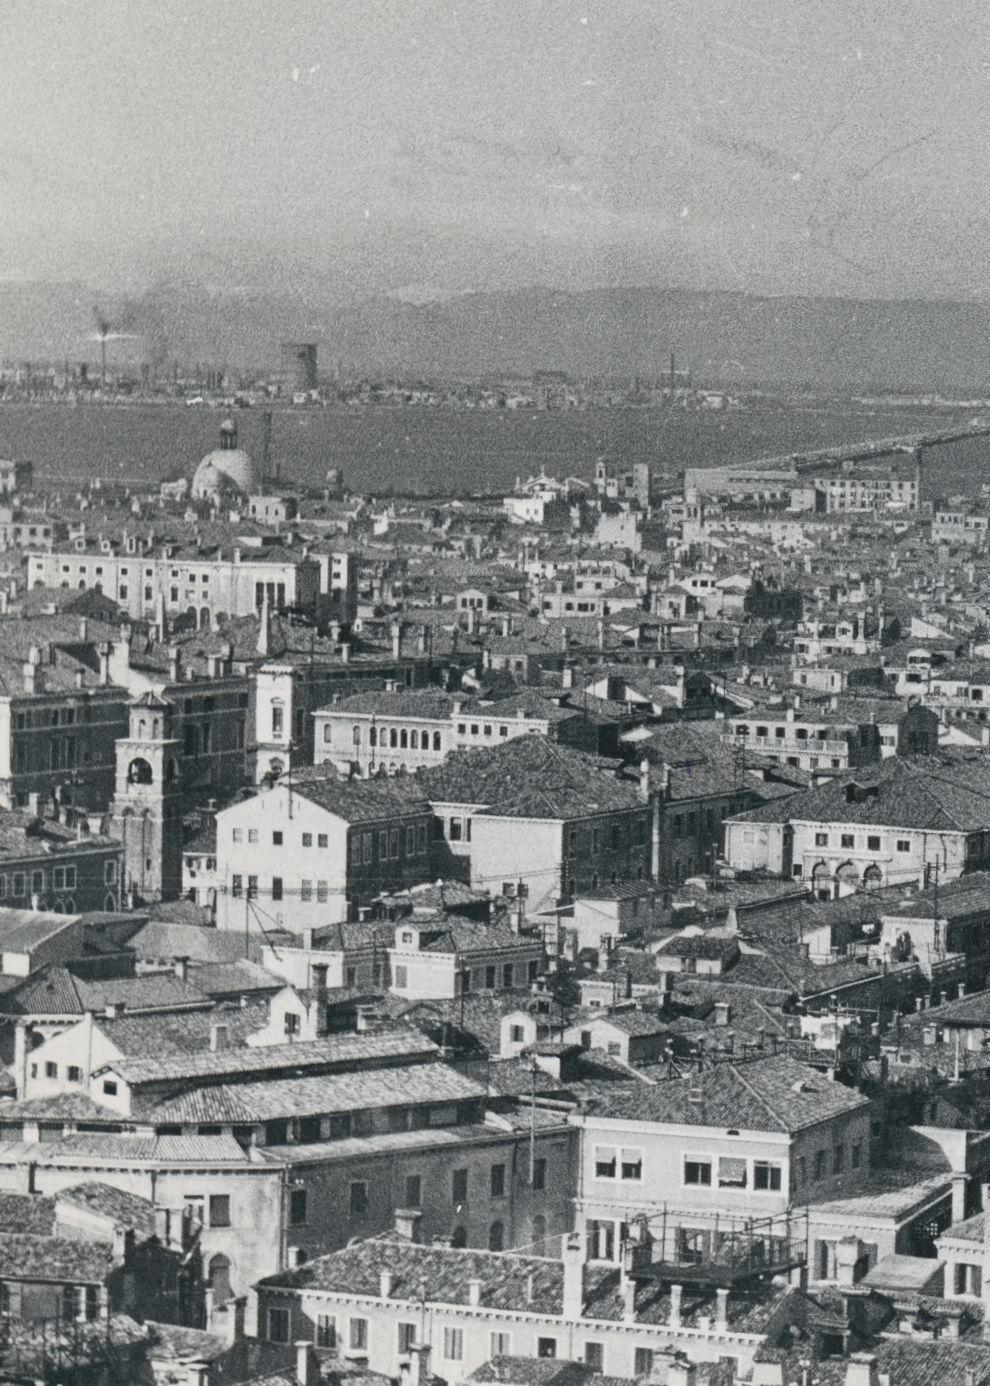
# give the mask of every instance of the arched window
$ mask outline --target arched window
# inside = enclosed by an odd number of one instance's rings
[[[108,894],[105,899],[104,906],[106,913],[115,913],[117,909],[117,903],[116,899],[112,894]]]
[[[390,748],[397,748],[398,744],[398,733],[396,728],[392,727],[389,732],[389,742]]]
[[[355,747],[359,747],[362,742],[362,734],[360,725],[355,725],[352,730],[352,742]]]
[[[419,746],[419,734],[417,729],[412,729],[410,733],[410,749],[416,750]]]
[[[497,1220],[490,1225],[488,1242],[490,1251],[502,1251],[504,1248],[504,1224]]]
[[[881,868],[875,864],[871,864],[866,869],[863,876],[863,883],[866,889],[871,890],[877,889],[881,887],[883,882],[883,876]]]
[[[408,734],[407,729],[402,728],[400,734],[399,745],[401,749],[408,749]]]
[[[139,757],[131,762],[128,769],[127,782],[131,784],[147,785],[153,783],[153,773],[151,765],[144,759]]]
[[[231,1264],[229,1258],[222,1254],[218,1254],[210,1260],[208,1268],[208,1278],[209,1286],[213,1293],[213,1301],[215,1305],[225,1303],[233,1297],[230,1275]]]
[[[75,903],[73,898],[69,897],[64,902],[64,913],[71,914],[75,913]]]
[[[441,733],[438,731],[433,733],[433,750],[439,752],[442,748]]]
[[[371,747],[376,747],[378,738],[377,729],[373,724],[369,729],[368,738],[370,748]],[[329,724],[326,730],[329,731]],[[326,740],[330,740],[328,736]]]
[[[459,1225],[453,1229],[451,1236],[451,1245],[455,1248],[464,1248],[467,1244],[467,1234],[466,1230],[463,1226]]]

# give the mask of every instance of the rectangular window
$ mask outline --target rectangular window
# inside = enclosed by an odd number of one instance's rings
[[[533,1173],[532,1186],[534,1190],[543,1190],[545,1187],[547,1162],[545,1158],[536,1158],[533,1163]]]
[[[283,879],[279,877],[272,877],[272,888],[271,893],[273,901],[281,901],[283,898]]]
[[[243,876],[235,873],[232,877],[231,889],[232,897],[239,898],[243,895]]]
[[[310,848],[313,844],[313,837],[312,833],[302,833],[302,846],[305,848]]]
[[[67,1070],[67,1077],[69,1082],[74,1083],[79,1083],[82,1079],[82,1074],[81,1070],[78,1066],[70,1065]]]
[[[754,1188],[758,1191],[780,1191],[782,1184],[781,1166],[774,1161],[754,1161]]]
[[[268,1341],[279,1344],[288,1344],[290,1339],[290,1317],[289,1310],[284,1308],[270,1308],[268,1312]]]
[[[395,828],[390,830],[389,839],[389,852],[391,859],[398,859],[399,855],[399,830]]]
[[[490,1334],[490,1357],[496,1357],[507,1356],[511,1355],[511,1334],[497,1331]]]
[[[209,1197],[209,1227],[227,1227],[231,1226],[230,1213],[230,1196],[225,1194],[214,1194]]]
[[[621,1149],[620,1172],[621,1179],[625,1181],[640,1181],[642,1177],[642,1151],[637,1148],[625,1148]]]
[[[823,832],[817,832],[815,835],[815,845],[821,847],[828,847],[828,834]]]
[[[274,846],[278,846],[283,845],[283,832],[279,830],[275,830],[272,834],[272,841]]]
[[[826,1174],[826,1152],[820,1149],[815,1156],[815,1179],[823,1179]]]
[[[248,844],[257,844],[259,840],[258,829],[248,828],[247,838]]]
[[[877,851],[881,850],[881,837],[876,835],[868,835],[867,840],[867,849],[871,851]]]
[[[102,1086],[104,1094],[107,1095],[116,1096],[118,1091],[118,1086],[115,1080],[104,1080]]]
[[[845,1155],[844,1146],[841,1142],[835,1145],[833,1152],[833,1174],[838,1174],[843,1172],[845,1164]]]
[[[365,833],[362,840],[363,854],[363,864],[367,865],[371,863],[373,859],[373,834],[369,833]]]
[[[299,1226],[306,1223],[307,1215],[307,1192],[304,1188],[290,1189],[289,1211],[290,1223],[294,1226]]]
[[[355,1181],[350,1183],[349,1196],[349,1207],[351,1216],[360,1216],[366,1214],[368,1207],[368,1191],[367,1184],[363,1181]]]
[[[256,899],[258,894],[258,879],[256,875],[248,875],[247,880],[247,897],[250,899]]]
[[[844,834],[846,833],[840,835],[840,844],[843,849],[851,849],[855,847],[855,834]]]
[[[505,1168],[504,1164],[491,1165],[490,1176],[490,1191],[492,1197],[500,1197],[504,1196],[505,1190]]]
[[[324,849],[328,848],[328,834],[324,833],[319,833],[317,836],[317,845],[318,849]]]
[[[512,989],[514,986],[514,966],[511,962],[503,965],[502,985],[506,989]]]
[[[602,1343],[589,1341],[585,1343],[584,1352],[584,1363],[591,1371],[601,1374],[604,1370],[604,1348]]]
[[[463,1328],[445,1327],[444,1332],[444,1358],[449,1361],[461,1361],[463,1357]]]
[[[745,1189],[748,1183],[748,1177],[747,1160],[733,1157],[720,1157],[718,1167],[718,1187],[723,1188]]]
[[[400,1356],[409,1354],[416,1342],[416,1324],[409,1322],[398,1322],[397,1327],[397,1349]]]
[[[615,1179],[617,1168],[616,1152],[614,1147],[595,1146],[595,1179]]]
[[[407,1175],[405,1181],[405,1206],[409,1208],[417,1208],[421,1206],[421,1176],[417,1175]]]
[[[911,845],[910,840],[899,839],[896,843],[896,851],[903,853],[908,853],[911,849]]]
[[[405,990],[408,984],[407,973],[407,967],[404,965],[396,965],[393,972],[393,985],[396,990]]]
[[[634,1352],[634,1373],[636,1377],[652,1375],[654,1354],[652,1349],[643,1347],[635,1347]]]
[[[300,887],[300,897],[302,901],[311,901],[313,896],[313,884],[312,880],[302,879]]]
[[[468,1193],[468,1171],[465,1167],[452,1171],[452,1202],[456,1205],[467,1203]]]
[[[686,1159],[684,1163],[684,1185],[689,1186],[703,1186],[710,1187],[712,1182],[712,1169],[710,1161],[694,1160]]]
[[[539,1358],[552,1359],[556,1358],[557,1352],[557,1339],[550,1337],[539,1337],[537,1340],[537,1355]]]
[[[53,1079],[57,1078],[58,1074],[58,1067],[56,1063],[50,1061],[45,1063],[45,1074],[46,1078]]]
[[[368,1322],[365,1318],[353,1317],[349,1321],[349,1345],[351,1350],[366,1350],[368,1343]]]
[[[332,1349],[337,1348],[336,1320],[335,1316],[323,1313],[316,1314],[315,1325],[314,1342],[317,1347]]]
[[[854,1142],[851,1148],[851,1168],[860,1168],[862,1156],[862,1146],[860,1142]]]

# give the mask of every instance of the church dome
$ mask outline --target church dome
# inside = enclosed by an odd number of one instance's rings
[[[225,418],[220,428],[220,447],[206,455],[199,464],[193,476],[192,488],[194,497],[203,498],[221,494],[225,491],[236,490],[246,495],[256,493],[259,488],[257,469],[249,453],[237,446],[237,429],[233,420]]]

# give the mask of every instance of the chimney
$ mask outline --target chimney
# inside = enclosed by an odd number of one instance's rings
[[[173,645],[168,648],[169,676],[169,682],[173,684],[178,683],[181,678],[181,665],[180,652],[177,646]]]
[[[229,1025],[222,1023],[213,1023],[210,1028],[210,1048],[211,1052],[216,1052],[225,1049],[229,1046]]]
[[[468,1295],[468,1304],[475,1307],[481,1305],[481,1300],[482,1282],[480,1278],[472,1277],[467,1281]]]
[[[400,1236],[407,1239],[411,1242],[418,1244],[421,1240],[420,1222],[422,1217],[421,1209],[397,1208],[394,1213],[394,1231]]]
[[[648,759],[644,758],[639,761],[639,779],[638,786],[640,799],[644,803],[648,803],[650,796],[650,763]]]
[[[714,1008],[714,1024],[717,1026],[728,1026],[731,1021],[731,1003],[727,1001],[716,1001]]]
[[[716,1291],[715,1332],[725,1332],[728,1327],[728,1307],[729,1289],[724,1287],[718,1287]]]
[[[155,1236],[162,1248],[170,1247],[170,1211],[166,1208],[155,1207],[154,1212],[154,1218]]]
[[[863,1352],[855,1352],[850,1354],[847,1365],[844,1380],[844,1386],[879,1386],[879,1377],[877,1359],[874,1354]]]
[[[297,1386],[319,1386],[321,1373],[317,1357],[311,1341],[298,1341],[295,1345],[296,1360],[295,1375]]]
[[[564,1272],[562,1313],[564,1319],[572,1322],[580,1319],[583,1310],[584,1250],[583,1236],[579,1231],[564,1235],[561,1251]]]
[[[574,678],[574,670],[572,665],[568,663],[564,665],[562,672],[562,688],[568,690],[573,688]]]
[[[112,648],[109,642],[101,642],[98,648],[99,660],[99,680],[101,685],[105,686],[109,685],[111,681],[110,672],[110,663]]]
[[[344,642],[341,642],[339,651],[341,662],[345,664],[349,663],[351,655],[351,644],[348,640]]]
[[[414,1343],[411,1348],[412,1365],[410,1375],[410,1386],[429,1386],[432,1380],[431,1363],[431,1346],[427,1343]]]
[[[79,641],[84,643],[88,641],[89,636],[88,627],[88,618],[82,615],[79,620],[78,629],[78,637]]]
[[[189,959],[185,956],[178,956],[173,961],[173,971],[175,976],[185,982],[188,978],[188,967]]]
[[[681,1326],[681,1310],[683,1287],[678,1283],[671,1283],[670,1288],[670,1298],[669,1327],[678,1330]]]
[[[122,1001],[109,1001],[105,1007],[105,1019],[115,1019],[120,1018],[124,1015],[125,1009],[125,1003]]]
[[[383,1269],[380,1273],[380,1298],[386,1300],[390,1298],[393,1286],[393,1272],[389,1269]]]
[[[391,637],[391,652],[393,660],[399,660],[401,657],[401,644],[403,627],[401,622],[396,622],[391,625],[390,631]]]

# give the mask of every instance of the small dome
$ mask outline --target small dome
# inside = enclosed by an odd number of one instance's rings
[[[227,489],[230,485],[245,494],[255,493],[258,489],[257,471],[254,461],[245,450],[239,448],[214,450],[200,462],[193,479],[194,494],[199,494],[201,481],[205,481],[208,476],[213,485],[213,490],[218,489],[214,474],[218,474],[221,480],[219,489]]]

